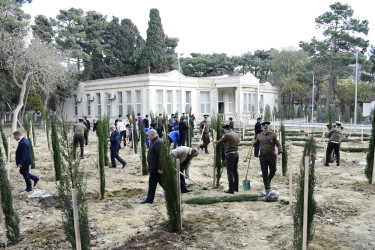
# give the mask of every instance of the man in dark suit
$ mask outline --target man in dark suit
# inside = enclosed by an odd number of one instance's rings
[[[156,188],[158,183],[162,186],[162,176],[163,172],[161,162],[161,155],[162,145],[163,141],[159,137],[156,130],[150,129],[147,134],[150,141],[150,145],[147,156],[147,160],[150,174],[149,179],[149,188],[147,198],[140,203],[142,204],[149,203],[153,203],[155,195]]]
[[[86,116],[84,117],[84,121],[83,123],[86,127],[85,136],[84,134],[85,138],[85,145],[88,145],[88,134],[90,130],[90,123]]]
[[[116,168],[116,163],[115,159],[122,163],[123,167],[121,168],[125,168],[126,164],[127,164],[125,160],[121,158],[118,154],[121,147],[121,138],[120,134],[116,129],[115,125],[112,124],[111,126],[110,124],[111,136],[107,139],[111,142],[110,153],[112,165],[111,164],[110,168]]]
[[[257,123],[255,125],[255,140],[259,133],[263,132],[261,125],[262,119],[260,116],[258,119],[257,117]],[[254,151],[254,155],[255,157],[259,157],[259,152],[260,146],[259,143],[256,147],[255,145]]]
[[[20,169],[20,174],[22,174],[25,180],[26,184],[26,189],[25,189],[20,192],[28,192],[32,191],[32,187],[31,180],[35,181],[34,182],[34,186],[38,183],[39,179],[38,177],[33,175],[29,173],[29,166],[33,163],[33,159],[30,144],[28,140],[24,137],[23,137],[21,132],[16,130],[13,134],[14,139],[19,142],[16,152],[16,163],[17,165]]]

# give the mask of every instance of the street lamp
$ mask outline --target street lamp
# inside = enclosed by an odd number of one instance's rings
[[[312,110],[311,123],[313,123],[313,119],[314,105],[314,86],[315,88],[314,83],[314,71],[313,73],[313,81],[312,96]]]
[[[355,84],[356,82],[355,89],[355,104],[354,121],[354,133],[356,133],[357,119],[357,89],[358,73],[358,50],[356,53],[356,71]]]

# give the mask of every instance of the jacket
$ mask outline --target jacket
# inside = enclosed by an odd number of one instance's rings
[[[171,154],[173,156],[175,160],[178,159],[180,160],[180,164],[184,162],[191,153],[192,149],[186,146],[180,146],[172,151]],[[185,169],[185,173],[188,177],[189,175],[189,168],[191,160],[191,158],[187,165],[184,169],[181,169],[181,171],[184,171]]]
[[[210,131],[210,125],[208,121],[206,122],[207,121],[202,121],[199,126],[199,130],[202,131],[204,129],[203,133],[208,134]]]
[[[87,128],[86,127],[82,122],[79,122],[75,124],[74,127],[74,135],[77,136],[84,136],[84,134]]]
[[[186,122],[180,122],[179,127],[179,131],[180,135],[185,134],[186,134],[187,130],[188,130],[188,126],[187,126]]]
[[[149,168],[149,172],[157,172],[158,170],[162,170],[161,158],[162,142],[162,141],[158,136],[155,140],[150,142],[150,146],[147,155],[147,160]]]
[[[240,141],[239,138],[238,134],[231,130],[227,133],[223,135],[223,136],[220,140],[215,143],[218,145],[225,144],[225,154],[227,154],[231,152],[237,152],[238,150],[238,145]]]
[[[277,140],[277,136],[275,133],[271,132],[268,132],[266,135],[264,132],[257,135],[254,145],[254,147],[260,144],[260,155],[263,156],[275,156],[275,146],[277,146],[278,150],[278,154],[281,154],[282,152],[282,148],[279,141]]]
[[[331,141],[335,141],[340,143],[341,141],[343,132],[342,132],[341,128],[340,128],[334,127],[336,128],[332,128],[328,133],[329,134],[327,134],[330,140]]]
[[[24,136],[19,142],[16,152],[16,162],[17,166],[29,166],[33,163],[33,159],[30,145],[29,141]]]
[[[116,130],[114,130],[111,134],[110,138],[111,146],[111,150],[113,150],[118,151],[121,147],[121,137],[120,133]]]
[[[261,124],[258,122],[255,124],[255,135],[257,135],[262,132]]]
[[[173,131],[168,134],[168,137],[174,142],[172,143],[176,143],[179,142],[180,138],[180,135],[178,129],[177,131]]]

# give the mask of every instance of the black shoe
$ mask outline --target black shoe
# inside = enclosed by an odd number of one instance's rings
[[[234,192],[239,192],[238,189],[235,189]]]
[[[33,187],[35,187],[39,180],[38,178],[35,182],[34,180],[34,184]]]
[[[154,202],[151,202],[146,199],[142,201],[141,200],[140,204],[144,204],[148,203],[152,204]]]
[[[224,191],[224,193],[227,193],[234,194],[234,191],[229,190],[225,190],[227,191]]]
[[[116,168],[116,166],[109,166],[109,168]]]
[[[80,159],[84,159],[83,155],[82,157],[81,155]]]
[[[323,165],[328,167],[330,165],[327,163],[323,163]]]
[[[32,190],[25,189],[20,191],[21,193],[26,192],[31,192]]]
[[[260,157],[257,155],[253,156],[256,157]]]
[[[205,154],[209,154],[209,152],[205,152]]]
[[[123,164],[123,165],[122,169],[126,167],[127,163]]]
[[[181,193],[188,193],[194,191],[190,189],[186,189],[186,190],[181,191]]]
[[[340,166],[340,163],[338,161],[337,166]]]

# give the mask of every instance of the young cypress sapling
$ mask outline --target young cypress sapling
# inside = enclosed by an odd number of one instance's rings
[[[372,129],[370,141],[367,155],[366,160],[367,160],[367,164],[365,168],[365,174],[367,178],[369,183],[372,183],[372,179],[373,169],[375,164],[374,159],[375,138],[375,112],[373,112],[372,123]]]
[[[142,175],[147,175],[148,173],[148,167],[146,155],[146,136],[145,129],[145,125],[142,121],[140,134],[141,136],[141,145],[142,163]]]

